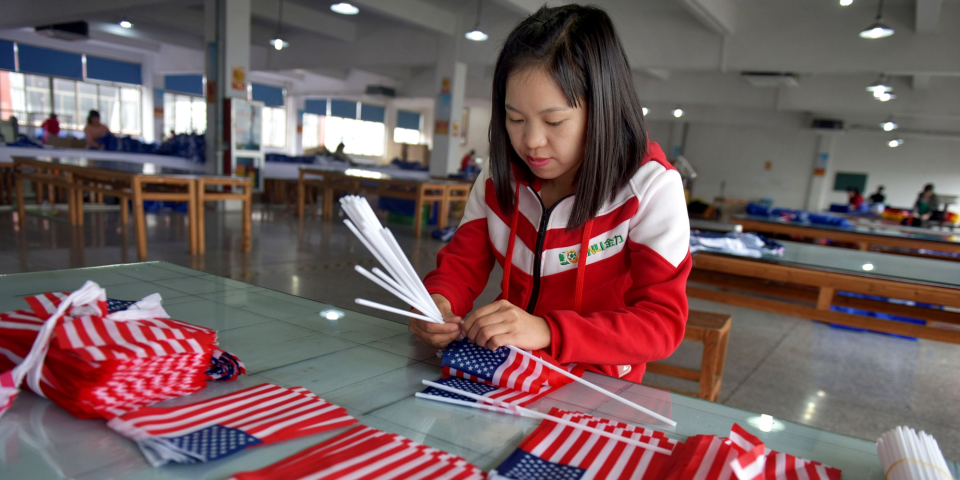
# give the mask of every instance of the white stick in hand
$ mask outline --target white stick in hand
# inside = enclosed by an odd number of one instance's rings
[[[427,321],[433,323],[444,323],[441,321],[437,321],[429,317],[412,312],[406,311],[385,305],[363,299],[358,298],[354,301],[358,304],[372,308],[381,310]]]
[[[522,407],[498,400],[480,396],[475,394],[427,380],[422,380],[423,384],[438,389],[490,404],[499,405],[503,408],[517,411],[523,416],[551,421],[585,431],[594,434],[656,452],[671,455],[671,450],[642,442],[564,419]],[[421,396],[421,398],[431,397],[430,395]]]
[[[553,365],[515,346],[508,345],[507,348],[535,361],[548,368],[557,372],[602,394],[666,423],[671,426],[677,426],[676,422],[622,397],[597,386],[590,382],[570,373],[564,369]]]

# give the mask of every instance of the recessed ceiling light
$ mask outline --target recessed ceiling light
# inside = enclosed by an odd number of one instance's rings
[[[347,15],[355,15],[359,13],[359,9],[351,4],[343,2],[331,5],[330,9],[335,12],[340,14]]]
[[[680,108],[676,108],[672,113],[673,113],[674,117],[679,118],[683,116],[684,115],[684,111]]]
[[[896,138],[898,139],[893,139],[888,142],[888,146],[892,148],[895,148],[902,145],[904,143],[903,139],[902,139]]]
[[[465,36],[467,39],[475,41],[484,41],[488,39],[488,35],[483,32],[479,30],[473,30],[473,31],[466,33]]]
[[[899,125],[891,120],[888,120],[880,125],[883,129],[885,131],[892,131],[897,129]]]

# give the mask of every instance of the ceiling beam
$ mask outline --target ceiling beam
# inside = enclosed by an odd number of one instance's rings
[[[707,28],[715,33],[725,36],[733,34],[735,30],[735,23],[737,10],[733,0],[678,0],[684,8]]]
[[[419,0],[354,0],[361,7],[365,7],[380,13],[388,15],[414,25],[443,34],[452,36],[457,34],[458,15],[445,9],[439,8],[432,4]]]
[[[5,1],[0,18],[0,28],[18,28],[85,20],[93,16],[114,13],[119,15],[129,10],[152,6],[163,3],[171,3],[160,0],[108,0],[86,1],[42,0],[19,1]]]
[[[355,41],[357,37],[357,28],[355,24],[331,14],[322,13],[314,9],[305,7],[291,2],[284,2],[282,23],[303,30],[344,41],[349,42]],[[257,0],[251,2],[251,15],[275,22],[279,20],[279,0]]]
[[[942,7],[943,0],[916,0],[916,22],[915,29],[917,33],[924,34],[936,33],[938,29],[938,25]]]

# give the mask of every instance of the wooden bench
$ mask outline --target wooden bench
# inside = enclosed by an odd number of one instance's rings
[[[732,319],[731,315],[690,310],[683,340],[704,343],[703,354],[700,371],[659,362],[652,362],[647,364],[646,372],[653,373],[699,382],[699,393],[684,391],[662,386],[648,385],[712,401],[717,401],[722,382],[722,376],[725,362],[727,347]]]

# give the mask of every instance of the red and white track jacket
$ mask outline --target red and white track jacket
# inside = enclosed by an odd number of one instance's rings
[[[470,195],[462,221],[451,242],[438,253],[437,268],[423,279],[428,291],[448,298],[456,315],[464,316],[473,309],[473,303],[486,285],[495,260],[505,269],[501,297],[547,321],[551,330],[551,344],[545,351],[563,363],[577,362],[592,371],[637,382],[642,379],[646,363],[670,357],[683,339],[688,308],[685,286],[692,264],[689,248],[689,223],[680,174],[669,164],[658,144],[651,143],[636,175],[582,228],[567,232],[566,225],[576,197],[570,196],[545,210],[539,196],[539,180],[528,183],[515,178],[518,212],[502,212],[497,203],[492,179],[482,172]],[[586,263],[581,252],[587,251]]]

